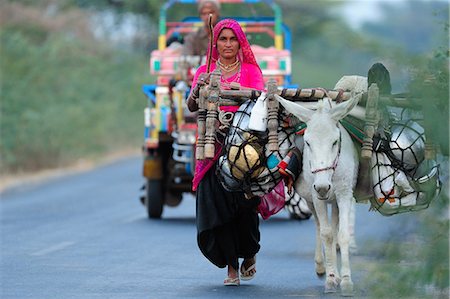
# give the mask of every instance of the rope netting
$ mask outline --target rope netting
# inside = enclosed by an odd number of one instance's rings
[[[374,150],[371,160],[371,171],[374,196],[371,200],[372,206],[384,215],[390,215],[402,212],[424,209],[428,207],[432,199],[436,197],[440,190],[439,171],[438,164],[433,160],[429,159],[425,159],[425,133],[423,128],[414,119],[395,119],[390,121],[387,127],[379,131],[374,141]]]
[[[286,121],[287,117],[280,109],[279,113],[278,140],[279,150],[273,152],[268,150],[267,143],[268,139],[267,132],[254,131],[249,129],[250,113],[256,102],[247,99],[236,112],[234,116],[227,135],[225,141],[223,153],[219,159],[218,176],[224,188],[230,191],[242,191],[249,195],[262,196],[270,192],[280,181],[283,178],[279,171],[279,164],[287,155],[289,151],[295,149],[294,139],[295,135],[295,129]]]
[[[291,216],[293,218],[301,220],[305,219],[309,219],[312,215],[312,213],[309,208],[305,199],[300,196],[296,191],[294,188],[292,195],[286,198],[285,207],[287,209]]]

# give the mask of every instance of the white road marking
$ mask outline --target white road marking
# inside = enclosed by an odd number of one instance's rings
[[[67,241],[66,242],[62,242],[49,247],[39,251],[35,252],[30,255],[34,256],[41,256],[57,251],[61,250],[74,244],[75,244],[75,242]]]

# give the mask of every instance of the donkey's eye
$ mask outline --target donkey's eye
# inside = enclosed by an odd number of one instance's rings
[[[306,146],[309,147],[310,147],[310,145],[306,140],[305,142]]]
[[[333,142],[332,146],[333,148],[337,145],[338,141],[339,140],[337,140]]]

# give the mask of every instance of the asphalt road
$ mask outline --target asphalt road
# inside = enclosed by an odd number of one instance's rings
[[[265,221],[261,220],[262,248],[257,257],[257,274],[254,280],[242,283],[240,287],[226,287],[222,285],[227,270],[217,268],[208,262],[201,254],[196,245],[195,210],[195,198],[187,194],[179,207],[165,209],[162,220],[149,220],[138,199],[140,193],[139,188],[143,180],[141,176],[141,159],[129,158],[85,173],[65,176],[37,185],[26,185],[5,191],[1,196],[1,277],[1,298],[5,299],[118,298],[130,299],[173,298],[339,298],[339,294],[323,294],[323,280],[318,278],[314,271],[314,223],[312,219],[305,221],[289,220],[287,213],[282,212]],[[411,223],[414,215],[408,214],[385,217],[373,212],[368,212],[368,205],[358,204],[356,220],[356,234],[359,252],[351,256],[356,298],[371,298],[366,289],[369,272],[365,263],[374,259],[368,248],[375,242],[383,242],[395,229],[408,230],[406,223]]]

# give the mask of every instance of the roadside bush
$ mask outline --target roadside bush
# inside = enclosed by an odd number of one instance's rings
[[[439,198],[435,199],[427,210],[415,212],[416,220],[413,225],[414,229],[400,238],[394,235],[391,241],[373,246],[370,251],[382,253],[377,262],[371,265],[371,274],[367,282],[370,294],[375,298],[449,298],[449,200],[448,196],[449,186],[448,152],[449,140],[449,123],[448,119],[449,111],[449,92],[448,49],[440,49],[427,58],[412,59],[411,69],[415,71],[414,77],[409,86],[409,90],[418,98],[416,104],[423,105],[424,123],[427,134],[427,138],[438,146],[438,152],[441,156],[441,178],[444,186]]]
[[[11,173],[64,166],[81,158],[90,157],[125,148],[139,148],[142,128],[142,108],[146,100],[140,91],[140,86],[149,79],[147,71],[147,62],[145,57],[106,48],[104,45],[83,42],[63,33],[45,33],[35,34],[36,28],[31,35],[29,30],[21,30],[6,27],[1,30],[0,39],[2,47],[1,56],[2,83],[1,96],[1,140],[0,147],[2,162],[2,172]]]

